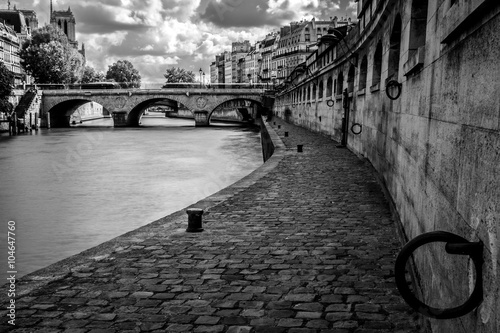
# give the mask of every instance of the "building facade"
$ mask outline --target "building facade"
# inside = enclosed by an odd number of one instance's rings
[[[262,47],[261,48],[261,63],[259,77],[259,82],[269,83],[276,79],[276,71],[273,72],[272,65],[273,54],[276,48],[279,41],[279,33],[269,33],[266,37],[261,43]]]
[[[476,309],[458,318],[443,320],[429,319],[426,323],[432,332],[486,333],[500,331],[500,208],[500,111],[499,107],[500,71],[499,53],[500,3],[486,0],[438,0],[433,2],[417,0],[358,0],[358,22],[342,31],[338,29],[322,39],[318,49],[308,57],[304,66],[300,66],[287,77],[288,84],[278,93],[274,111],[288,121],[329,136],[368,160],[377,171],[386,186],[399,220],[399,226],[403,243],[423,234],[435,231],[445,231],[459,236],[471,242],[482,242],[482,300]],[[458,306],[468,299],[476,285],[476,268],[467,255],[450,255],[440,246],[428,245],[415,252],[413,261],[413,287],[418,297],[426,304],[442,309]]]
[[[233,83],[233,63],[232,56],[230,52],[225,52],[224,55],[224,83]]]
[[[11,72],[14,76],[14,85],[21,85],[24,80],[25,80],[25,76],[20,65],[19,51],[21,46],[21,38],[17,34],[12,25],[6,25],[5,21],[0,21],[0,59]]]
[[[280,33],[280,39],[277,45],[272,61],[272,67],[276,72],[276,83],[279,84],[283,83],[286,77],[290,75],[294,68],[303,63],[309,55],[317,49],[318,42],[322,36],[326,34],[329,27],[336,28],[350,24],[350,19],[339,19],[335,17],[327,21],[316,21],[314,18],[310,21],[294,22],[290,23],[290,26],[282,27]]]

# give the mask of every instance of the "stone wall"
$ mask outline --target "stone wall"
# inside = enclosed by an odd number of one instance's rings
[[[344,113],[338,82],[346,89],[352,81],[352,90],[349,94],[348,148],[366,157],[380,174],[387,187],[399,215],[405,242],[423,233],[439,230],[451,232],[472,241],[482,241],[484,245],[484,301],[478,309],[460,318],[444,320],[429,320],[434,332],[494,332],[500,330],[500,281],[499,256],[500,238],[500,61],[500,5],[494,1],[428,1],[424,29],[415,29],[416,8],[426,2],[413,1],[373,1],[363,27],[359,23],[334,50],[336,56],[326,66],[284,91],[278,96],[274,111],[280,117],[340,141],[342,137],[342,120]],[[423,300],[434,307],[450,308],[465,302],[474,287],[474,266],[465,256],[445,254],[442,244],[421,247],[414,257]],[[387,98],[385,84],[390,75],[403,85],[400,97],[394,100]],[[316,84],[318,88],[322,80],[324,89],[322,99],[318,90],[310,99],[298,99],[298,92]],[[398,18],[402,24],[398,59],[394,59],[394,39]],[[376,52],[379,41],[382,49],[380,79],[377,84]],[[415,35],[423,35],[426,43],[415,49]],[[349,130],[356,122],[356,130],[363,129],[358,136]],[[329,76],[334,83],[330,91],[326,90]],[[366,76],[362,71],[366,55]],[[355,70],[352,79],[349,74],[351,67]]]

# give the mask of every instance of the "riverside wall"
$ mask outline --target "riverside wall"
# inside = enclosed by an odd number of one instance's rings
[[[500,70],[500,3],[493,1],[447,1],[381,1],[360,1],[359,22],[340,43],[324,52],[329,60],[323,60],[320,51],[308,60],[310,68],[277,96],[274,113],[289,122],[323,134],[340,142],[342,138],[343,102],[348,99],[349,111],[347,146],[350,150],[368,159],[384,181],[400,219],[404,243],[423,233],[440,230],[456,234],[470,241],[482,241],[484,245],[483,258],[483,301],[477,309],[460,318],[441,320],[429,319],[433,332],[500,332],[500,237]],[[435,244],[420,247],[415,254],[416,286],[424,302],[435,307],[448,308],[462,304],[472,292],[475,282],[475,267],[466,256],[446,254],[442,245]],[[401,84],[401,95],[393,100],[388,97],[386,84],[391,78]],[[349,97],[342,97],[346,88]]]

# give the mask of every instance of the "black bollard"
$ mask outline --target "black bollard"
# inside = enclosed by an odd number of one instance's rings
[[[297,145],[297,152],[303,152],[303,145]]]
[[[188,208],[186,212],[188,215],[188,226],[186,230],[186,232],[200,232],[204,230],[202,227],[202,221],[203,209],[197,208]]]

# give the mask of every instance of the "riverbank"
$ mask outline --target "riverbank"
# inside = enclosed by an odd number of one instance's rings
[[[81,332],[103,329],[108,332],[145,331],[190,332],[346,332],[378,330],[398,332],[419,332],[416,316],[398,295],[393,279],[394,258],[400,247],[388,205],[369,165],[347,150],[336,148],[336,143],[324,137],[275,119],[266,126],[274,145],[274,154],[263,166],[229,187],[191,206],[206,209],[203,216],[205,232],[186,233],[187,217],[184,209],[143,227],[29,275],[17,282],[16,315],[17,328],[46,328],[55,332],[71,329]],[[4,310],[0,327],[11,331]],[[297,144],[304,145],[302,154],[296,151]]]

